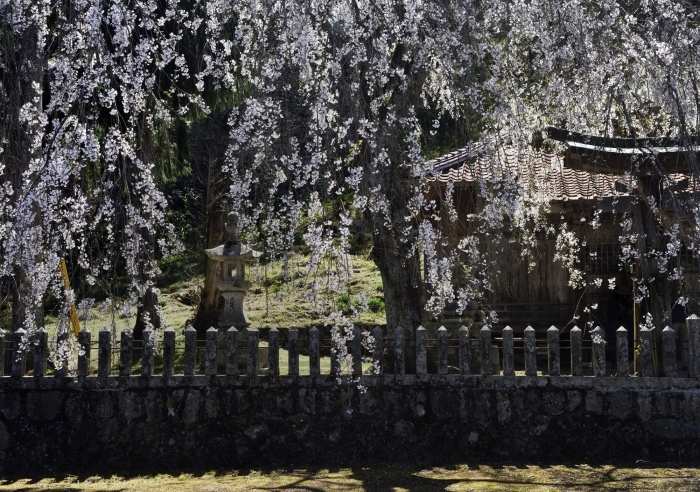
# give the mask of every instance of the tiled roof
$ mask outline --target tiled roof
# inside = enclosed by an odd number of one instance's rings
[[[431,161],[433,175],[425,177],[430,181],[444,183],[452,182],[456,184],[476,184],[480,182],[501,182],[509,177],[526,178],[536,190],[547,194],[551,200],[562,201],[584,200],[608,196],[623,196],[625,187],[616,186],[623,178],[618,175],[604,174],[564,167],[563,156],[559,154],[527,148],[518,150],[512,146],[506,146],[500,150],[487,153],[480,153],[474,148],[464,148]]]

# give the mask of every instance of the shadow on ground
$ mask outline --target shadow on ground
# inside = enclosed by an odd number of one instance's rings
[[[296,468],[174,471],[128,472],[100,475],[86,473],[74,475],[68,474],[31,477],[8,477],[0,480],[0,490],[27,491],[39,489],[109,491],[132,490],[173,491],[177,490],[306,491],[367,491],[386,492],[407,491],[414,492],[440,490],[458,491],[477,490],[574,490],[696,490],[700,489],[700,470],[687,464],[634,462],[622,464],[495,463],[466,463],[441,466],[436,465],[354,464],[332,468]]]

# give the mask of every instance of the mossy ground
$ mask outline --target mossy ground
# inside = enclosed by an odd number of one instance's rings
[[[600,490],[698,490],[700,486],[700,469],[681,465],[645,463],[625,466],[606,465],[518,464],[499,465],[487,464],[469,464],[444,467],[428,467],[393,465],[363,466],[332,469],[289,469],[188,472],[168,474],[117,474],[110,476],[73,476],[7,479],[0,482],[0,490],[95,490],[106,491],[129,490],[169,491],[178,490],[207,491],[257,491],[272,490],[295,491],[429,491],[437,490],[456,491],[577,491]]]

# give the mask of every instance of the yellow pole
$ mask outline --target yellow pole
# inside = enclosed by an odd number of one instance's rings
[[[69,305],[69,312],[74,333],[77,338],[80,331],[80,327],[76,308],[72,301]],[[59,266],[64,282],[64,286],[66,290],[70,289],[70,284],[69,277],[66,264],[65,259],[61,258]]]

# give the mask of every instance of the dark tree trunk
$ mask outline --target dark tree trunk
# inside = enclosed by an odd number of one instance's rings
[[[143,332],[149,322],[155,331],[161,328],[162,322],[157,293],[149,286],[138,298],[137,314],[132,336],[136,340],[143,340]],[[140,232],[142,246],[139,252],[138,269],[138,281],[141,286],[148,285],[156,280],[152,276],[151,272],[154,265],[157,251],[157,239],[156,232],[150,227],[141,227]],[[152,162],[155,154],[151,129],[147,123],[147,116],[145,112],[141,117],[137,131],[139,142],[138,154],[140,159],[145,162]],[[132,202],[137,204],[141,202],[140,192],[135,192],[138,188],[132,183],[129,188]],[[151,224],[152,220],[150,212],[144,211],[146,222]],[[139,179],[138,175],[128,177],[135,180]]]
[[[422,315],[423,297],[422,279],[420,273],[420,263],[417,255],[408,256],[408,247],[397,243],[393,231],[388,231],[381,225],[375,230],[372,257],[380,272],[382,277],[387,323],[387,337],[393,339],[396,326],[401,326],[404,331],[405,340],[406,370],[410,373],[415,372],[415,331],[421,324]],[[391,356],[387,364],[391,371]],[[375,224],[381,220],[374,220]]]
[[[139,303],[137,309],[137,314],[133,334],[134,339],[140,340],[143,339],[143,332],[147,325],[146,321],[147,318],[154,329],[159,329],[161,326],[161,320],[158,308],[158,297],[153,291],[149,289],[146,294],[139,298]]]
[[[217,327],[222,310],[221,305],[222,298],[215,282],[223,278],[220,266],[220,263],[207,258],[206,261],[205,280],[200,303],[191,324],[197,331],[198,337],[204,338],[207,329],[211,327]],[[209,214],[208,240],[205,248],[213,248],[225,242],[227,234],[225,228],[226,217],[228,212],[224,211],[216,211]]]
[[[8,23],[8,16],[0,27],[0,37],[3,47],[0,61],[3,67],[1,83],[6,87],[6,96],[0,109],[5,120],[1,137],[6,143],[2,157],[6,167],[5,175],[8,182],[12,185],[14,192],[11,199],[15,205],[24,198],[23,184],[32,180],[25,175],[33,160],[39,157],[41,149],[33,147],[33,143],[43,131],[38,121],[21,123],[20,113],[22,107],[28,104],[35,104],[37,112],[42,110],[41,97],[37,97],[37,87],[41,87],[43,75],[43,62],[41,48],[38,44],[38,26],[30,22],[19,35]],[[15,265],[12,279],[7,279],[12,297],[12,329],[27,328],[27,320],[33,318],[36,326],[41,327],[43,323],[43,302],[32,299],[35,288],[33,276],[28,275],[24,265]],[[41,210],[36,202],[31,205],[32,220],[27,223],[30,228],[41,225]],[[35,260],[42,261],[41,245],[32,245],[36,249]],[[18,230],[19,237],[27,237],[26,231]],[[8,220],[17,220],[16,216]],[[11,8],[20,9],[16,6]]]
[[[373,227],[373,246],[372,257],[382,276],[387,321],[388,337],[393,340],[394,331],[397,326],[403,327],[405,339],[406,369],[409,373],[415,372],[415,331],[421,325],[423,308],[423,282],[421,274],[420,258],[417,253],[412,251],[415,237],[401,238],[402,228],[410,226],[413,231],[417,230],[416,223],[407,223],[405,218],[411,216],[406,199],[406,191],[402,184],[396,166],[388,166],[382,169],[381,175],[374,178],[380,181],[382,190],[389,203],[391,230],[385,226],[385,216],[366,213],[365,218]],[[387,367],[391,370],[391,359]]]

